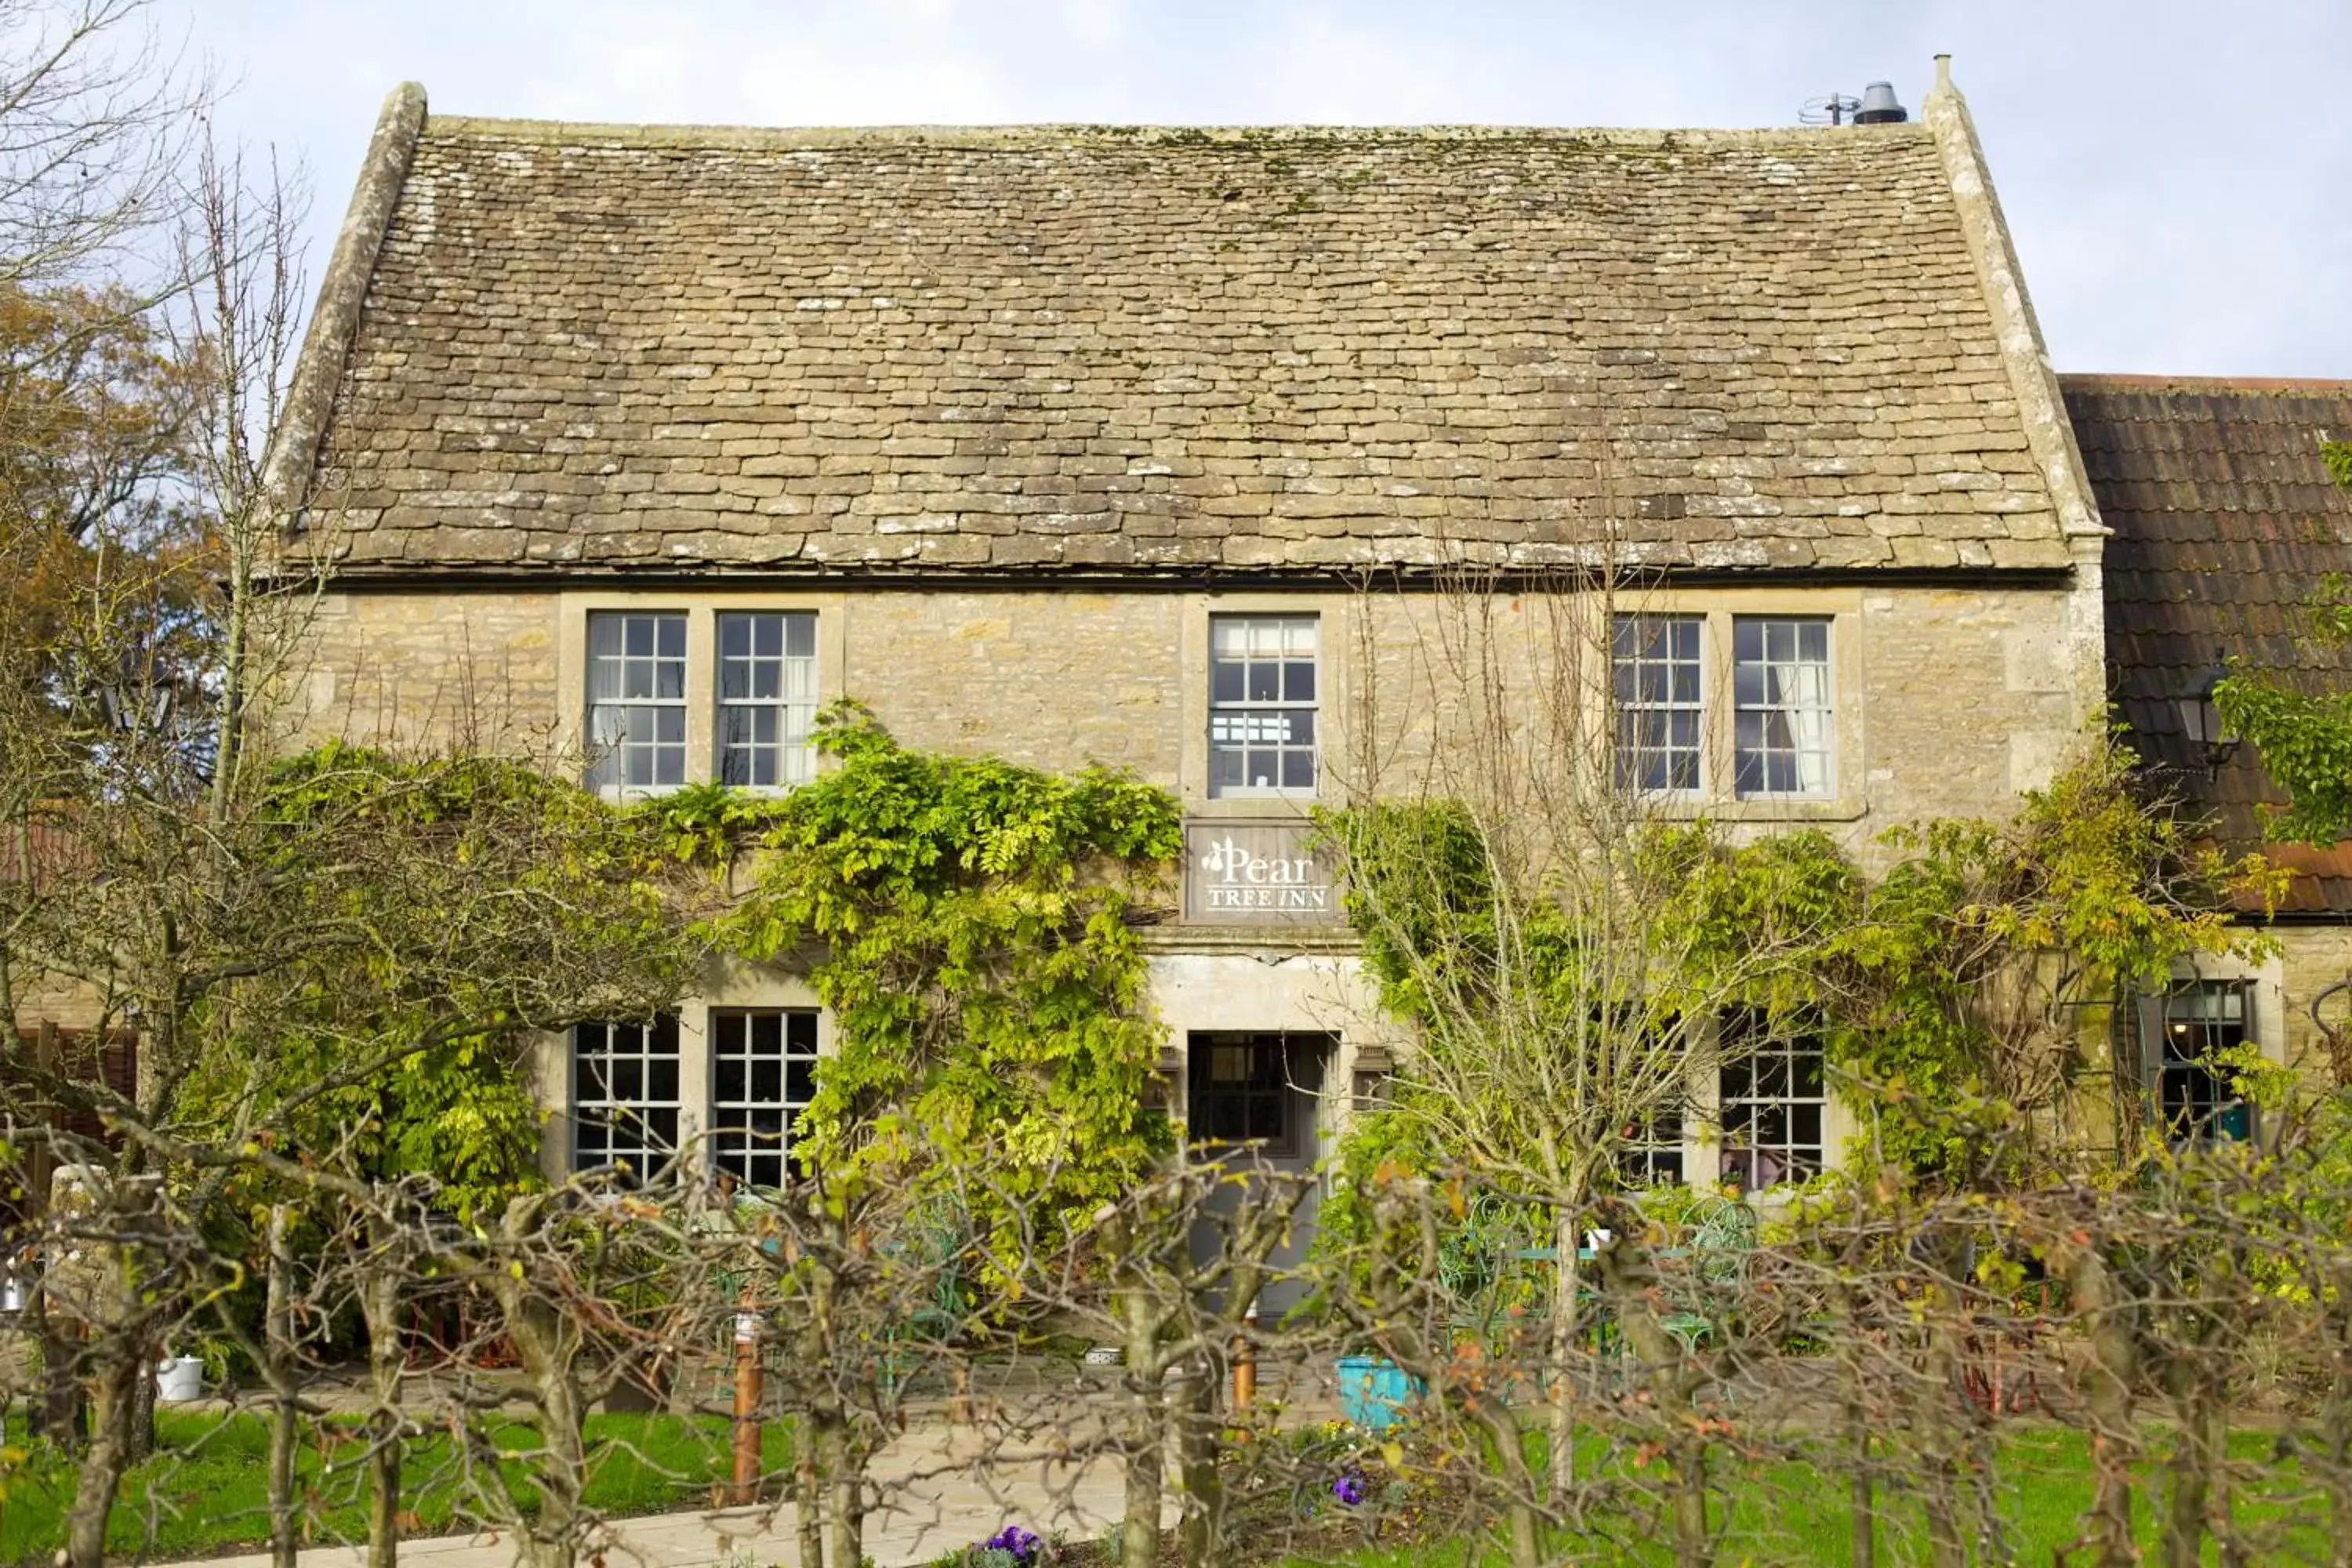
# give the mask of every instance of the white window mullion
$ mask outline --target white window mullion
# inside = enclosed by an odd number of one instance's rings
[[[573,1026],[572,1071],[572,1166],[575,1172],[617,1167],[641,1178],[669,1159],[677,1147],[679,1130],[679,1059],[677,1019],[665,1015],[649,1022],[590,1022]]]
[[[811,612],[728,612],[717,616],[718,657],[719,779],[728,784],[757,788],[782,788],[806,782],[814,776],[815,755],[813,735],[818,692],[815,615]]]
[[[1834,707],[1831,677],[1830,621],[1822,617],[1739,617],[1734,618],[1734,784],[1738,795],[1825,797],[1834,794]]]
[[[591,757],[590,787],[618,794],[674,788],[685,783],[687,747],[687,616],[676,612],[594,612],[588,616],[587,738]]]
[[[795,1122],[813,1099],[818,1050],[817,1015],[814,1009],[715,1009],[710,1016],[712,1154],[718,1171],[756,1189],[778,1189],[787,1184]]]
[[[1227,798],[1310,796],[1316,793],[1318,767],[1319,624],[1317,616],[1222,615],[1211,617],[1210,794]]]

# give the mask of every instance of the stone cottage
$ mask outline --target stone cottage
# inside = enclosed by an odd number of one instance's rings
[[[296,528],[337,559],[302,696],[312,732],[532,749],[617,794],[711,779],[782,790],[810,773],[810,715],[834,697],[859,698],[903,741],[1055,766],[1118,763],[1181,795],[1190,837],[1181,917],[1150,932],[1152,984],[1184,1117],[1203,1135],[1243,1130],[1307,1161],[1388,1050],[1302,813],[1333,794],[1358,698],[1410,653],[1435,582],[1465,563],[1487,574],[1507,619],[1610,572],[1641,583],[1640,615],[1611,633],[1618,660],[1650,670],[1629,765],[1679,808],[1742,825],[1824,824],[1860,847],[1888,825],[1937,814],[1996,814],[2050,774],[2103,710],[2102,528],[1966,106],[1945,79],[1916,124],[1751,132],[1054,128],[778,131],[541,123],[430,115],[415,86],[388,100],[303,353],[277,475]],[[640,1138],[715,1129],[722,1164],[772,1173],[747,1135],[803,1095],[828,1023],[793,974],[725,973],[673,1020],[586,1025],[550,1050],[551,1161],[597,1163]],[[1818,1168],[1844,1131],[1814,1061],[1716,1109],[1786,1173]]]

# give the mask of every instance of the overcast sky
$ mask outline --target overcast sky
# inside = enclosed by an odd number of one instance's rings
[[[310,270],[318,276],[384,92],[402,79],[424,82],[435,111],[525,117],[782,125],[1099,121],[1120,123],[1455,122],[1655,127],[1787,125],[1807,99],[1885,78],[1915,113],[1946,50],[1979,124],[2053,354],[2061,369],[2352,378],[2352,0],[157,0],[163,26],[235,83],[221,129],[306,161],[315,191]]]

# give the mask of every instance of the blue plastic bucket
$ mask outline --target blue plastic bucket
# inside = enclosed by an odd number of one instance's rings
[[[1367,1356],[1340,1357],[1338,1371],[1342,1412],[1349,1422],[1369,1431],[1381,1432],[1405,1419],[1405,1407],[1425,1392],[1424,1385],[1391,1361]]]

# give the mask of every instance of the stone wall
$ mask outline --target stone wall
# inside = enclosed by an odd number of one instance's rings
[[[1350,592],[1213,595],[1163,591],[898,590],[839,590],[815,600],[827,650],[826,694],[862,700],[907,743],[1063,768],[1102,761],[1180,791],[1190,811],[1218,812],[1206,792],[1206,636],[1212,614],[1276,609],[1322,617],[1326,798],[1370,784],[1387,794],[1447,790],[1495,712],[1531,733],[1599,711],[1608,660],[1591,638],[1591,609],[1557,597]],[[1797,613],[1832,618],[1837,687],[1836,791],[1822,801],[1740,801],[1729,795],[1728,648],[1709,647],[1709,788],[1666,811],[1710,815],[1761,831],[1790,824],[1827,826],[1861,848],[1885,826],[1935,815],[2000,816],[2023,789],[2044,784],[2087,732],[2095,710],[2070,629],[2080,590],[1925,587],[1661,590],[1618,607],[1706,616],[1713,645],[1727,644],[1733,615]],[[352,592],[328,597],[293,684],[303,732],[417,746],[467,743],[539,756],[575,748],[583,699],[577,650],[584,598],[554,592]],[[739,601],[719,594],[631,590],[629,604],[697,609]],[[1506,700],[1492,706],[1478,697],[1490,669]]]
[[[1056,593],[914,592],[851,594],[845,606],[845,691],[871,706],[897,735],[912,743],[961,752],[988,752],[1019,763],[1061,770],[1090,760],[1129,768],[1143,777],[1173,787],[1181,763],[1181,645],[1186,600],[1175,593],[1068,591]]]
[[[2282,981],[2281,1058],[2315,1086],[2326,1082],[2330,1071],[2326,1047],[2311,1016],[2311,1005],[2326,987],[2352,977],[2352,928],[2338,926],[2292,926],[2273,931],[2281,948],[2277,966]],[[2338,1026],[2352,1016],[2352,1008],[2340,994],[2323,1009],[2322,1016]]]
[[[506,753],[543,754],[558,742],[557,596],[551,593],[455,594],[386,592],[338,593],[324,595],[314,609],[302,650],[286,675],[286,721],[298,736],[312,742],[333,737],[426,750],[457,746]]]

